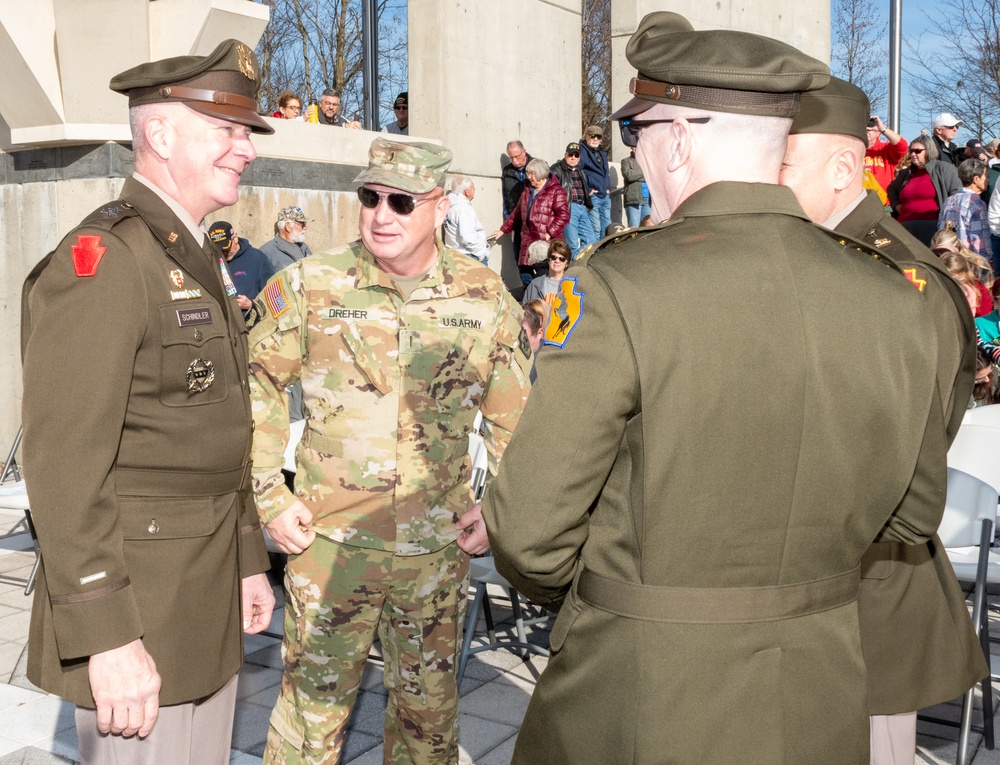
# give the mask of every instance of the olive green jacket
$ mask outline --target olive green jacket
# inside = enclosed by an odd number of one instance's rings
[[[869,679],[869,707],[872,714],[893,714],[911,711],[958,697],[989,672],[961,589],[937,535],[924,545],[909,546],[891,542],[874,544],[863,559],[859,609],[862,643]],[[949,446],[960,426],[974,383],[975,329],[964,293],[934,254],[889,216],[875,194],[871,193],[838,225],[836,230],[881,249],[899,265],[923,297],[933,316],[938,340],[938,390],[944,406]]]
[[[240,578],[267,570],[268,560],[249,488],[250,410],[248,398],[246,328],[234,299],[227,296],[218,253],[208,240],[202,248],[154,191],[129,178],[119,199],[93,213],[32,270],[23,287],[22,310],[24,469],[42,560],[30,624],[28,677],[34,684],[83,706],[94,706],[87,674],[87,656],[142,638],[162,678],[160,704],[174,704],[200,698],[218,689],[233,676],[242,663]]]
[[[550,347],[538,358],[538,381],[483,505],[484,515],[499,571],[532,600],[561,610],[551,636],[552,656],[530,703],[514,756],[514,763],[661,763],[665,752],[678,763],[868,763],[868,707],[856,603],[861,556],[877,535],[913,544],[931,538],[943,512],[946,457],[941,408],[935,384],[936,335],[922,299],[894,264],[809,223],[789,189],[764,184],[716,183],[689,197],[667,225],[595,253],[572,285],[583,312],[575,322],[572,300],[560,321],[564,347]],[[892,513],[908,493],[914,497],[902,513]],[[730,297],[724,310],[716,310],[719,293]],[[573,408],[565,408],[566,390],[573,390]]]

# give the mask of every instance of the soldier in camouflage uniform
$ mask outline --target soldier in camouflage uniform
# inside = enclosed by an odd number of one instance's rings
[[[360,242],[298,262],[275,276],[256,300],[260,321],[250,334],[251,386],[255,424],[253,481],[261,520],[278,546],[288,553],[283,682],[271,720],[265,763],[337,763],[348,720],[376,629],[383,645],[389,701],[385,719],[385,763],[454,763],[458,760],[456,650],[460,643],[469,552],[479,551],[463,541],[463,528],[481,523],[469,487],[468,435],[480,410],[493,472],[519,418],[529,390],[530,349],[521,329],[521,312],[494,271],[444,247],[436,236],[449,207],[440,187],[452,153],[436,145],[399,143],[379,137],[372,143],[369,168],[360,175]],[[289,430],[284,388],[295,381],[302,384],[307,426],[296,453],[295,495],[287,491],[280,470]]]

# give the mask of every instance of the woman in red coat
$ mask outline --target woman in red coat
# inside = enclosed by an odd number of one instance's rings
[[[570,219],[570,214],[566,192],[554,175],[550,174],[548,164],[543,160],[535,158],[527,164],[525,171],[527,182],[517,205],[501,226],[491,237],[498,239],[520,223],[521,237],[518,265],[522,280],[526,284],[547,269],[545,261],[533,267],[528,264],[528,248],[535,241],[559,238]]]

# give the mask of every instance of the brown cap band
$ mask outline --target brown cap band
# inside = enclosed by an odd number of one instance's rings
[[[236,106],[245,109],[256,111],[257,103],[255,99],[242,96],[224,91],[199,89],[175,85],[167,85],[148,89],[148,94],[141,89],[135,89],[133,98],[138,102],[147,95],[155,94],[164,99],[190,100],[215,104]]]
[[[680,104],[741,113],[781,117],[793,117],[798,113],[800,106],[800,93],[768,93],[690,85],[681,85],[661,82],[633,76],[630,82],[629,89],[632,94],[640,98],[647,99],[662,103],[678,102]]]

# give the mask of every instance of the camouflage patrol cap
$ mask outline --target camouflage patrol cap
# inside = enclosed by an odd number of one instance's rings
[[[113,91],[128,95],[130,107],[155,103],[183,103],[193,109],[206,115],[248,126],[255,132],[269,134],[275,131],[258,113],[257,92],[260,84],[257,58],[251,48],[237,40],[229,39],[219,44],[212,53],[206,56],[180,56],[142,64],[112,77],[110,87]]]
[[[441,185],[452,158],[452,151],[442,146],[421,142],[406,143],[377,137],[372,143],[369,150],[369,167],[354,179],[354,183],[366,183],[382,185],[414,193],[426,193]]]
[[[845,135],[856,138],[867,146],[867,124],[871,114],[869,100],[864,91],[851,83],[836,77],[831,77],[830,82],[821,89],[805,93],[801,97],[801,110],[793,121],[790,134],[834,134]]]
[[[688,20],[676,13],[660,11],[645,15],[626,46],[626,58],[639,71],[628,87],[634,98],[611,116],[613,120],[639,114],[658,102],[715,111],[762,116],[793,117],[798,111],[800,93],[822,87],[829,81],[829,68],[823,63],[780,41],[754,34],[733,30],[694,30]]]

